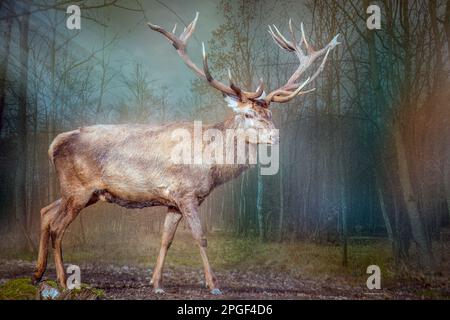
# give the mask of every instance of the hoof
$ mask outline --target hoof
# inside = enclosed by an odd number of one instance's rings
[[[44,274],[40,274],[36,269],[35,273],[34,271],[31,277],[31,281],[33,285],[37,285],[38,284],[42,281],[43,275]]]
[[[213,295],[221,295],[223,294],[221,290],[217,288],[213,289],[209,292]]]
[[[154,293],[158,295],[160,295],[165,294],[165,291],[163,289],[159,288],[155,289],[154,288]]]
[[[33,277],[32,275],[31,280],[32,285],[36,285],[40,283],[41,281],[41,279],[39,279],[34,276]]]

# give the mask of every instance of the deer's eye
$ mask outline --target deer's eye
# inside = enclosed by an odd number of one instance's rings
[[[252,117],[248,114],[245,114],[245,118],[249,119]]]

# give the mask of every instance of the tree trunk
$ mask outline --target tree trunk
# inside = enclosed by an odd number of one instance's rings
[[[263,241],[265,237],[264,230],[264,224],[263,207],[262,209],[263,203],[263,181],[259,166],[258,165],[257,180],[257,200],[256,207],[257,211],[258,229],[258,234],[261,241]]]
[[[244,192],[245,188],[245,180],[246,176],[244,173],[241,177],[240,192],[239,206],[238,217],[238,234],[242,234],[245,229],[245,196]]]
[[[50,70],[51,92],[51,99],[48,122],[48,142],[51,143],[56,135],[57,111],[57,95],[56,72],[56,35],[57,13],[55,9],[52,24],[53,22],[52,29],[50,48]],[[48,179],[49,183],[48,187],[50,203],[56,200],[56,196],[57,184],[55,175],[53,170],[49,167],[48,174],[49,174]]]
[[[377,181],[376,185],[378,198],[380,206],[380,209],[382,213],[383,219],[385,223],[386,231],[390,242],[393,243],[393,231],[392,227],[387,210],[384,197],[382,186],[380,184],[378,180],[376,177]]]
[[[27,213],[27,194],[26,190],[27,174],[27,122],[28,68],[29,46],[28,39],[30,14],[25,13],[20,20],[20,57],[19,55],[20,67],[18,97],[17,128],[17,156],[18,162],[16,172],[15,192],[16,194],[16,219],[25,236],[27,245],[30,246],[28,230],[26,229]]]
[[[450,0],[447,0],[446,9],[446,11],[444,25],[447,40],[448,48],[449,52],[450,50]]]
[[[348,231],[347,210],[345,186],[345,179],[343,171],[341,171],[341,175],[342,183],[340,189],[341,218],[342,224],[342,237],[343,253],[343,257],[342,262],[343,266],[348,266]]]
[[[279,211],[278,232],[278,240],[281,241],[283,240],[283,235],[284,215],[284,187],[283,174],[284,172],[282,164],[280,162],[279,181]]]
[[[342,229],[342,235],[343,257],[342,262],[343,266],[348,266],[348,221],[347,217],[348,213],[347,200],[347,191],[346,193],[347,185],[347,171],[344,165],[345,160],[342,151],[339,157],[339,185],[340,209]],[[340,132],[339,139],[339,145],[343,148],[345,140],[343,136],[343,129],[342,125],[339,125]]]
[[[430,271],[435,267],[434,258],[431,249],[431,243],[425,233],[421,219],[416,197],[414,193],[409,171],[409,167],[406,152],[406,150],[400,128],[396,128],[394,135],[396,150],[397,161],[399,173],[400,186],[405,203],[407,212],[411,225],[411,229],[414,240],[417,246],[418,253],[422,263],[427,270]]]
[[[3,124],[3,116],[5,108],[6,102],[6,94],[7,74],[9,61],[10,49],[10,43],[12,26],[12,22],[9,18],[6,22],[7,25],[3,33],[3,41],[5,42],[4,57],[0,65],[0,133],[2,132]]]

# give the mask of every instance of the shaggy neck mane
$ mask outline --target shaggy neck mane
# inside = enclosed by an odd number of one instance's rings
[[[215,182],[216,186],[223,184],[237,177],[242,174],[242,173],[253,166],[249,164],[249,156],[250,152],[256,151],[257,145],[249,143],[250,142],[246,141],[245,146],[246,151],[245,154],[245,164],[236,164],[214,165],[211,169],[213,178]],[[210,128],[222,131],[223,137],[226,137],[226,130],[232,130],[237,129],[239,124],[239,115],[235,115],[225,120],[209,126]],[[236,160],[237,150],[237,144],[233,143],[232,145],[225,144],[225,154],[233,152]]]

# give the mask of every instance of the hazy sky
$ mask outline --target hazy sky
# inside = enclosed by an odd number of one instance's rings
[[[146,19],[139,13],[113,8],[103,11],[111,19],[106,30],[108,41],[115,33],[119,33],[120,37],[116,42],[111,55],[112,66],[116,69],[124,71],[135,61],[141,62],[145,66],[150,78],[155,79],[171,88],[176,87],[174,94],[179,97],[188,92],[190,88],[190,80],[195,78],[194,74],[186,67],[174,49],[164,37],[148,28]],[[195,34],[189,41],[189,54],[194,61],[201,65],[201,41],[207,42],[211,36],[211,32],[219,26],[223,21],[217,6],[219,0],[192,0],[188,1],[172,0],[164,0],[164,4],[174,11],[188,24],[195,16],[196,11],[199,11],[200,15]],[[182,23],[176,15],[163,5],[153,0],[143,2],[146,16],[153,23],[163,26],[170,31],[174,24],[178,24],[177,33],[182,31]],[[88,22],[83,24],[80,35],[76,40],[79,45],[89,50],[100,47],[103,36],[103,28],[99,25]],[[134,1],[130,1],[128,5],[133,6]],[[124,0],[123,4],[128,3]]]

